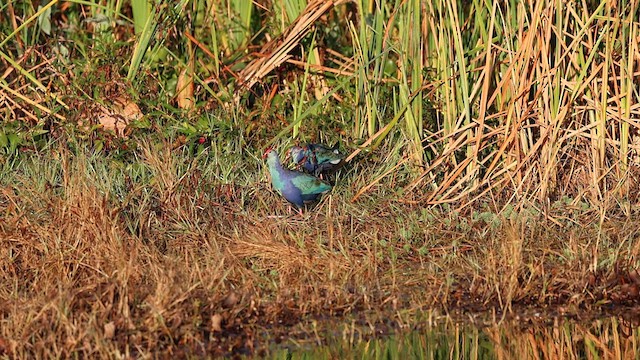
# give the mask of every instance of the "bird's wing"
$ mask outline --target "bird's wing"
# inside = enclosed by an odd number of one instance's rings
[[[303,194],[318,193],[322,193],[330,190],[332,186],[312,176],[305,174],[300,174],[292,178],[291,180],[294,186],[296,186]]]

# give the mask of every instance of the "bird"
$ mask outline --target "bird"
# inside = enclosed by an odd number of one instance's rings
[[[262,156],[267,159],[268,170],[271,176],[271,182],[273,187],[288,201],[297,207],[301,215],[304,204],[315,201],[323,194],[331,190],[332,186],[313,176],[299,171],[290,170],[284,167],[281,162],[278,154],[273,148],[268,148]]]
[[[289,154],[293,162],[298,166],[303,168],[305,172],[317,176],[324,174],[331,173],[341,166],[344,159],[344,156],[339,152],[337,143],[332,148],[321,144],[314,144],[310,143],[302,147],[298,146],[294,146],[289,149]]]

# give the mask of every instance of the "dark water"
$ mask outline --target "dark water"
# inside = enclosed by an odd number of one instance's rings
[[[359,329],[352,324],[337,325],[329,332],[312,331],[306,339],[291,340],[285,349],[281,348],[272,352],[268,357],[276,359],[640,359],[640,344],[638,322],[628,317],[616,315],[587,321],[564,317],[525,319],[518,318],[504,321],[497,321],[492,324],[473,325],[446,320],[438,324],[422,325],[419,329],[395,331],[393,335],[374,336],[376,329]]]

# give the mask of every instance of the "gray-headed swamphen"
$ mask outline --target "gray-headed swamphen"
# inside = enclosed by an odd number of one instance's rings
[[[267,163],[270,174],[273,187],[286,199],[297,207],[301,211],[305,203],[312,202],[318,199],[320,195],[331,190],[332,186],[313,176],[302,172],[290,170],[282,166],[279,156],[273,149],[268,148],[262,157],[267,159]]]
[[[338,151],[338,143],[331,148],[321,144],[309,144],[302,147],[298,146],[294,146],[288,151],[291,157],[293,162],[304,169],[308,173],[317,176],[331,173],[341,166],[344,159],[344,156]]]

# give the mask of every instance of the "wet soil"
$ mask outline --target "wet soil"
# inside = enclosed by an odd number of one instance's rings
[[[391,297],[373,296],[367,300],[353,298],[349,307],[327,307],[308,313],[293,298],[276,301],[258,301],[256,294],[229,294],[220,307],[213,307],[219,311],[205,313],[202,318],[209,318],[201,325],[201,339],[174,338],[173,344],[161,351],[168,356],[209,355],[231,357],[246,355],[266,356],[276,349],[300,349],[326,344],[328,335],[357,341],[383,337],[399,333],[425,330],[446,322],[466,325],[480,329],[505,322],[523,330],[530,327],[551,326],[565,320],[586,324],[600,318],[617,317],[633,326],[640,325],[640,306],[638,294],[640,283],[637,271],[619,271],[606,277],[595,274],[587,277],[585,290],[581,293],[561,293],[542,304],[535,299],[520,299],[507,306],[501,305],[498,300],[482,301],[468,292],[468,284],[458,284],[449,295],[450,302],[438,304],[431,307],[413,305],[410,299],[426,289],[406,289],[406,297]]]

